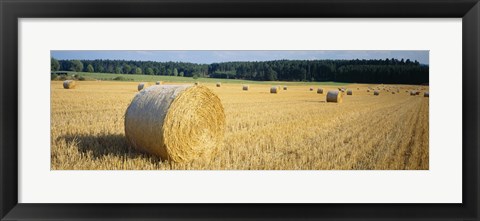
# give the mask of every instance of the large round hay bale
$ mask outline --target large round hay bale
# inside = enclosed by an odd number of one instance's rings
[[[328,91],[326,98],[327,103],[328,102],[331,102],[342,103],[343,99],[343,94],[342,92],[333,90],[334,91]]]
[[[377,96],[381,93],[377,90],[375,90],[374,93],[375,96]]]
[[[424,92],[424,97],[429,97],[429,92],[427,91],[428,92]]]
[[[144,89],[144,88],[146,85],[147,84],[143,82],[139,84],[138,83],[137,90],[140,91],[143,89]]]
[[[177,162],[185,162],[200,159],[209,159],[217,153],[223,139],[225,128],[225,116],[223,107],[218,96],[205,86],[177,85],[161,85],[149,87],[143,90],[136,95],[127,109],[125,115],[125,134],[132,147],[140,151],[154,155],[166,160]]]
[[[242,90],[247,91],[249,90],[249,85],[243,85],[242,88]]]
[[[347,95],[353,95],[353,91],[350,89],[348,90],[347,91]]]
[[[287,86],[283,86],[283,90],[287,90]]]
[[[63,83],[63,88],[66,89],[73,89],[77,86],[76,85],[75,81],[71,80],[65,80]]]
[[[217,82],[216,85],[216,87],[221,87],[221,82]]]
[[[317,94],[323,94],[323,89],[322,88],[318,88],[317,90]]]
[[[161,81],[156,81],[156,85],[162,85],[164,83]]]
[[[272,86],[270,89],[270,93],[275,93],[275,94],[279,93],[279,87],[277,86]]]

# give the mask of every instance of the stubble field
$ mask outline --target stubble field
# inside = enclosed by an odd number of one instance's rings
[[[211,162],[197,161],[189,163],[176,163],[168,162],[137,152],[129,147],[124,134],[124,112],[137,92],[138,82],[77,81],[77,88],[72,90],[63,89],[61,81],[51,81],[51,170],[155,170],[160,169],[205,170],[425,170],[429,168],[429,99],[421,96],[411,96],[406,91],[420,86],[384,85],[400,89],[400,93],[394,94],[381,90],[380,96],[373,96],[373,91],[367,93],[367,87],[375,87],[379,85],[350,85],[342,86],[353,90],[353,96],[344,95],[344,103],[327,103],[325,98],[327,90],[337,90],[338,86],[323,86],[325,93],[321,94],[309,90],[310,85],[289,85],[287,90],[277,94],[269,94],[270,84],[250,84],[250,91],[242,91],[242,85],[225,83],[216,88],[214,83],[204,83],[219,96],[224,107],[226,118],[226,130],[223,145],[219,154]],[[428,91],[428,87],[422,87],[423,91]]]

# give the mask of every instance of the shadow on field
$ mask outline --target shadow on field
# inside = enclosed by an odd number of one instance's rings
[[[149,158],[153,162],[160,162],[160,159],[140,152],[131,148],[127,142],[126,137],[122,134],[107,134],[103,135],[67,135],[59,137],[58,139],[64,139],[68,144],[75,143],[75,146],[77,146],[79,151],[86,154],[91,153],[94,158],[101,158],[105,156],[111,156],[122,157],[131,159],[136,158]]]
[[[318,103],[326,103],[326,101],[322,101],[310,100],[303,100],[303,102]]]

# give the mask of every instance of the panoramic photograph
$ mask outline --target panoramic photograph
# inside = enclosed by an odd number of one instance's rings
[[[142,50],[51,50],[50,106],[51,146],[50,170],[429,170],[429,51],[381,50],[185,50],[178,51]]]

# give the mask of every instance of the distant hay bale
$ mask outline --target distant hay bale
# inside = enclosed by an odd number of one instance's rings
[[[420,91],[416,91],[416,95],[420,95]]]
[[[370,89],[367,89],[367,92],[370,92]]]
[[[221,83],[219,82],[217,82],[216,85],[216,87],[221,87]]]
[[[287,90],[287,86],[283,86],[283,90]]]
[[[270,93],[274,93],[275,94],[279,93],[279,91],[280,91],[278,86],[272,86],[270,89]]]
[[[139,84],[138,83],[137,90],[140,91],[143,89],[144,89],[144,88],[146,85],[147,84],[143,82]]]
[[[416,91],[410,91],[410,95],[413,96],[417,95]]]
[[[309,87],[311,88],[308,90],[313,91],[314,90],[313,87]]]
[[[149,87],[138,93],[133,99],[126,111],[124,124],[126,137],[131,146],[137,150],[157,156],[165,160],[177,162],[186,162],[194,160],[207,160],[212,158],[218,151],[224,136],[225,126],[225,116],[223,107],[218,96],[205,86],[175,85],[159,85]]]
[[[375,96],[377,96],[381,93],[377,90],[375,90],[374,93]]]
[[[164,83],[161,81],[156,81],[156,85],[162,85]]]
[[[242,88],[242,90],[247,91],[249,90],[249,86],[247,85],[243,85]]]
[[[200,85],[200,83],[199,82],[195,82],[194,85]]]
[[[317,94],[323,94],[323,89],[322,88],[318,88],[317,90]]]
[[[393,91],[390,93],[395,94],[395,92]]]
[[[340,92],[340,91],[330,90],[332,91],[328,91],[326,98],[326,101],[329,102],[342,103],[343,101],[343,93]]]
[[[429,92],[427,91],[428,92],[424,92],[424,97],[429,97]]]
[[[73,89],[77,86],[76,85],[75,81],[71,80],[65,80],[63,83],[63,88],[66,89]]]
[[[347,90],[347,95],[353,95],[353,91],[351,90]]]

